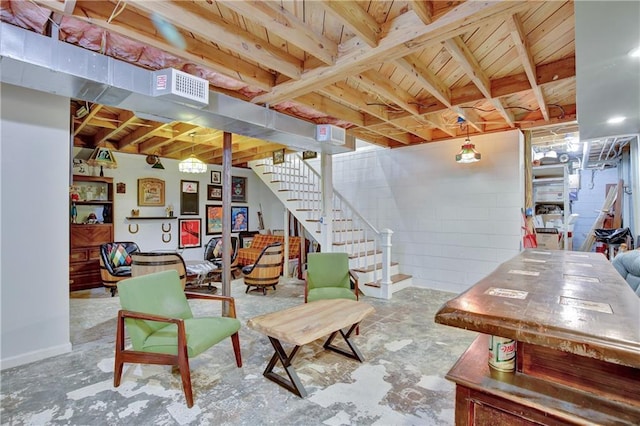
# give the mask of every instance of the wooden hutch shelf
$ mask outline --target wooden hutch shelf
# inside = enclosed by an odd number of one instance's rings
[[[71,291],[102,287],[99,263],[100,253],[100,245],[107,242],[112,242],[114,237],[113,221],[114,203],[113,178],[104,177],[74,175],[72,185],[80,200],[70,200],[70,211],[74,204],[77,212],[76,223],[70,223],[69,287]],[[93,214],[97,223],[89,223],[88,217]]]

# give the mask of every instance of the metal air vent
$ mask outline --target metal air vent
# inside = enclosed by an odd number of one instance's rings
[[[153,96],[166,98],[188,105],[199,107],[201,108],[208,105],[209,101],[209,81],[172,68],[161,70],[153,72]]]
[[[346,141],[346,133],[345,129],[336,126],[328,125],[316,125],[316,140],[320,142],[326,142],[330,143],[334,145],[345,145]]]

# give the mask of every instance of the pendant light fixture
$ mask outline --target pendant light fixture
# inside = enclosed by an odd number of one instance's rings
[[[193,151],[194,149],[194,140],[195,132],[190,133],[192,141],[192,154],[187,158],[183,160],[179,163],[179,171],[185,173],[207,173],[207,165],[196,157]]]
[[[471,163],[475,162],[480,161],[482,155],[475,150],[475,145],[471,143],[469,136],[469,131],[468,124],[466,124],[467,138],[466,136],[465,142],[462,146],[460,151],[455,157],[456,162],[461,163]]]

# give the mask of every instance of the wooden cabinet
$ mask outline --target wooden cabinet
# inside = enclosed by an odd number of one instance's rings
[[[446,303],[436,315],[435,322],[482,333],[454,365],[446,377],[456,383],[455,425],[586,425],[640,425],[640,325],[638,318],[640,300],[602,254],[531,249],[502,264],[498,269],[467,291]],[[515,372],[501,372],[488,367],[488,335],[495,335],[517,340]]]
[[[74,175],[72,191],[76,196],[70,199],[70,216],[72,221],[70,225],[69,280],[70,291],[101,287],[102,283],[100,273],[99,256],[99,246],[103,243],[113,241],[114,236],[113,223],[113,178]],[[75,213],[75,224],[72,220]]]

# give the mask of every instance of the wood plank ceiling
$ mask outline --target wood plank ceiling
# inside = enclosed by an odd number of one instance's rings
[[[465,136],[468,130],[471,135],[519,128],[524,129],[576,122],[576,105],[574,13],[573,1],[332,1],[326,0],[226,1],[127,1],[39,0],[2,2],[2,21],[50,34],[52,25],[57,26],[60,39],[151,69],[175,68],[209,79],[211,89],[315,123],[329,123],[344,127],[356,137],[381,146],[395,148]],[[74,101],[71,106],[76,145],[90,147],[106,145],[120,151],[183,159],[193,151],[207,163],[221,163],[222,132],[180,122],[162,123],[146,120],[113,107]],[[268,156],[280,145],[234,135],[233,165],[242,165],[252,159]],[[33,8],[46,19],[28,17]]]

